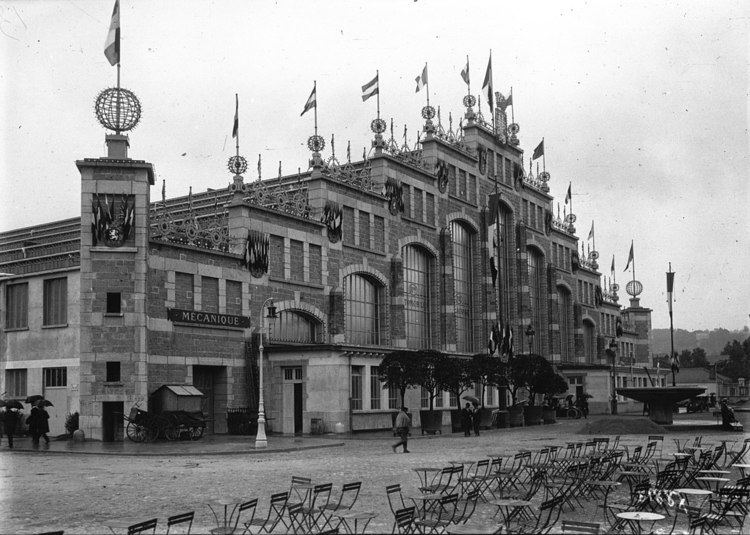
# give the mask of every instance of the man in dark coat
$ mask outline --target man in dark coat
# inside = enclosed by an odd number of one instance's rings
[[[472,417],[473,417],[471,405],[469,402],[466,402],[465,407],[461,411],[461,422],[464,433],[467,437],[471,435],[472,423]]]
[[[8,439],[9,448],[13,448],[13,437],[17,423],[18,423],[19,417],[18,409],[10,408],[6,408],[4,416],[4,430]]]
[[[32,439],[33,446],[38,446],[40,437],[44,438],[46,444],[50,443],[47,434],[49,431],[49,425],[48,423],[49,415],[43,406],[41,400],[32,407],[30,414],[26,422],[28,426]]]
[[[403,446],[403,453],[409,453],[408,446],[408,440],[409,430],[411,426],[411,419],[408,413],[409,411],[407,407],[402,407],[396,418],[395,426],[397,433],[401,440],[392,446],[392,449],[395,454],[397,447]]]
[[[473,428],[475,436],[479,436],[479,432],[481,419],[481,412],[479,406],[476,402],[473,402],[472,419]]]

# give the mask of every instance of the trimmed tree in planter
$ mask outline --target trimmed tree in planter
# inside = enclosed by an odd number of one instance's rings
[[[386,355],[379,365],[379,379],[383,384],[383,388],[393,388],[398,390],[400,394],[400,399],[402,404],[405,397],[406,390],[420,385],[422,369],[422,364],[418,355],[414,351],[398,350]]]
[[[543,419],[544,423],[553,423],[556,421],[554,409],[550,407],[549,400],[552,396],[564,393],[568,390],[568,382],[560,375],[554,371],[553,367],[551,365],[544,367],[539,375],[535,376],[529,385],[530,396],[537,394],[544,394],[545,400],[542,410]]]
[[[484,394],[485,388],[494,386],[500,390],[501,396],[505,396],[505,391],[508,387],[507,377],[508,371],[508,365],[499,358],[490,356],[485,353],[474,354],[468,363],[469,369],[469,374],[473,382],[481,384],[481,391],[479,397],[482,403],[481,414],[481,421],[485,427],[491,425],[492,417],[492,410],[484,408]]]
[[[555,372],[550,363],[540,355],[531,354],[513,358],[510,362],[509,379],[511,395],[514,406],[516,402],[516,397],[519,389],[526,388],[529,392],[528,404],[524,409],[526,425],[534,425],[542,422],[542,408],[535,405],[535,393],[548,393],[548,381],[554,381]]]
[[[429,410],[420,410],[420,417],[422,433],[426,432],[430,433],[441,432],[442,422],[442,411],[434,411],[434,402],[435,398],[440,392],[439,388],[438,377],[440,376],[443,363],[448,357],[441,352],[430,350],[421,350],[416,352],[420,370],[418,384],[428,392],[429,402]]]
[[[438,360],[434,372],[437,389],[440,391],[444,390],[450,392],[456,399],[460,410],[451,410],[451,421],[454,432],[461,427],[460,420],[461,395],[472,387],[475,380],[475,371],[472,366],[472,361],[468,359],[452,356],[444,356]]]

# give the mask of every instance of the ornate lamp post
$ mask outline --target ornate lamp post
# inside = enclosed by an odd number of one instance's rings
[[[611,406],[611,414],[616,415],[617,413],[617,404],[616,381],[617,374],[616,363],[616,355],[617,343],[614,337],[610,342],[608,348],[605,352],[612,360],[612,383]]]
[[[266,320],[270,321],[268,326],[270,335],[270,328],[273,321],[277,318],[276,311],[272,298],[268,298],[263,304],[259,313],[260,317],[259,362],[259,397],[258,416],[257,431],[255,445],[256,449],[267,447],[266,426],[264,400],[263,355],[264,351],[263,336],[266,330]],[[267,316],[262,315],[267,307]]]
[[[526,335],[528,339],[529,349],[529,354],[533,353],[532,352],[533,343],[535,334],[535,330],[532,324],[529,324],[526,329],[525,331],[525,335]]]

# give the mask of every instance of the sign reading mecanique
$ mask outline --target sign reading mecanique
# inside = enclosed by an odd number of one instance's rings
[[[167,308],[168,319],[176,323],[184,323],[235,328],[249,328],[251,325],[249,317],[233,315]]]

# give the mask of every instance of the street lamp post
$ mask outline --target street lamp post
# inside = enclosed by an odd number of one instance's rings
[[[616,415],[617,413],[617,404],[616,381],[617,374],[616,361],[616,353],[617,343],[614,338],[610,342],[607,350],[606,351],[607,355],[612,359],[612,383],[611,406],[611,414]]]
[[[259,341],[259,397],[258,412],[257,431],[255,443],[255,449],[267,448],[266,424],[264,402],[264,384],[263,361],[264,347],[263,338],[266,328],[266,319],[271,320],[276,320],[276,307],[274,306],[272,298],[268,298],[263,304],[259,313],[260,317],[259,326],[260,324]],[[267,316],[262,315],[267,307]]]
[[[533,340],[535,334],[535,330],[532,324],[529,324],[526,329],[525,331],[525,335],[526,335],[528,339],[529,349],[529,354],[532,354]]]

